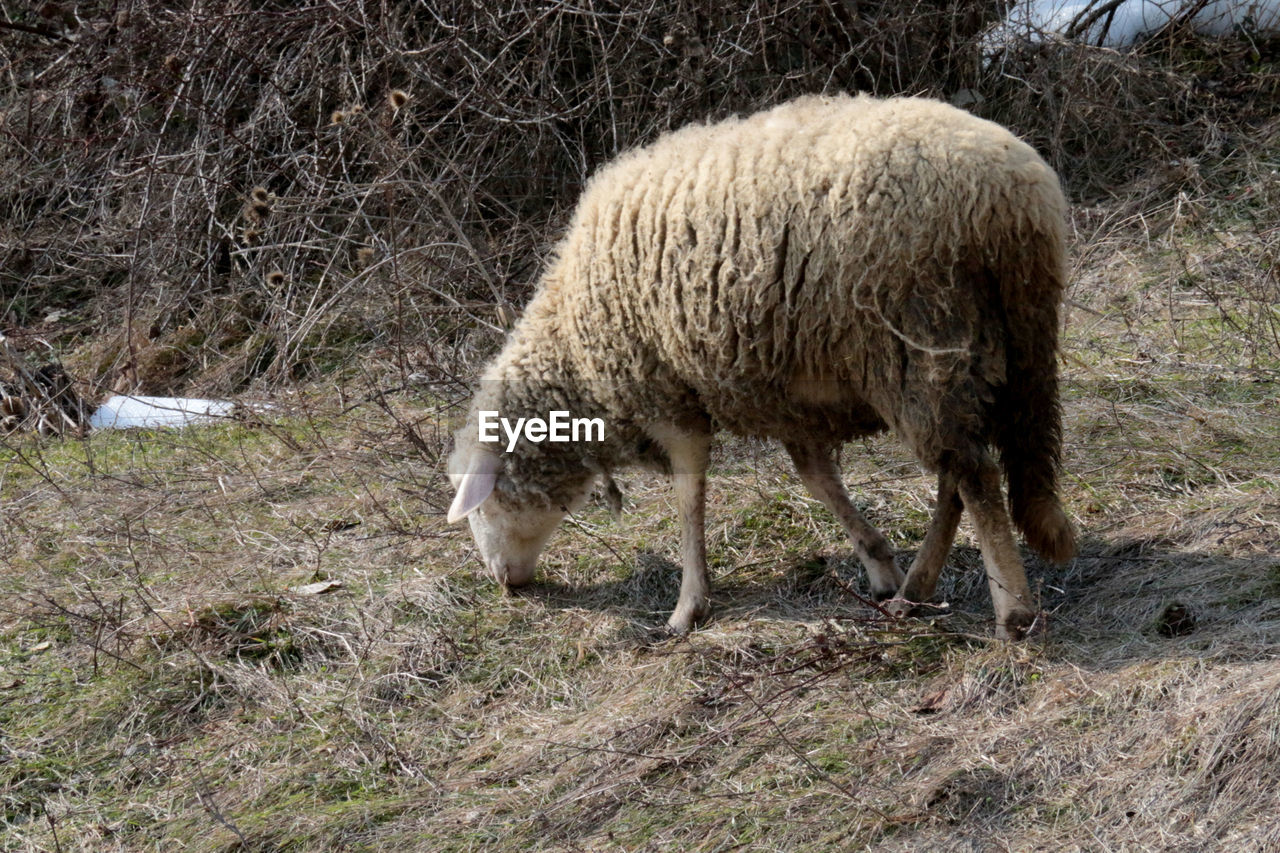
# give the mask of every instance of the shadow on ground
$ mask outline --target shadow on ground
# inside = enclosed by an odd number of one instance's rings
[[[1073,562],[1057,567],[1028,555],[1028,577],[1046,616],[1047,632],[1030,640],[1057,657],[1084,665],[1098,662],[1097,646],[1143,647],[1143,657],[1156,658],[1195,651],[1218,658],[1225,656],[1252,659],[1280,648],[1280,560],[1273,556],[1229,557],[1184,550],[1158,540],[1086,540]],[[722,626],[740,619],[761,619],[809,623],[850,620],[890,629],[894,623],[871,600],[860,564],[848,553],[817,553],[802,557],[780,557],[774,570],[739,579],[734,570],[713,573],[713,613],[704,627]],[[662,637],[662,627],[678,596],[680,573],[677,563],[650,550],[636,553],[633,570],[624,576],[595,583],[570,584],[543,579],[518,593],[552,608],[582,608],[613,613],[625,619],[628,626],[617,640],[650,643]],[[938,630],[991,636],[994,624],[981,555],[975,547],[958,546],[950,554],[934,601],[940,608],[926,619]],[[908,565],[915,552],[899,553],[899,564]]]

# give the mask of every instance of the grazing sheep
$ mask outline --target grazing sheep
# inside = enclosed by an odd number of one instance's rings
[[[932,595],[964,505],[973,517],[1002,635],[1018,638],[1033,623],[1035,612],[990,448],[995,447],[1008,480],[1011,515],[1033,548],[1054,561],[1071,557],[1074,535],[1055,494],[1061,429],[1056,370],[1058,307],[1064,279],[1064,203],[1055,174],[1033,150],[1001,127],[935,101],[837,97],[804,97],[748,118],[686,128],[622,156],[592,179],[531,303],[502,351],[485,371],[465,425],[457,433],[448,471],[457,491],[448,519],[468,518],[481,555],[501,584],[525,584],[552,529],[617,465],[638,461],[658,464],[673,472],[682,532],[683,584],[669,628],[684,633],[709,611],[704,535],[705,473],[713,431],[780,438],[808,488],[848,530],[877,597],[921,602]],[[939,479],[938,507],[922,548],[904,580],[886,540],[854,508],[840,479],[835,452],[842,442],[890,428]],[[478,440],[484,411],[512,420],[556,411],[604,421],[604,440],[555,443],[528,435],[490,445]]]

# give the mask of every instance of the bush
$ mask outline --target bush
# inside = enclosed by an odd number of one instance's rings
[[[201,4],[190,8],[139,0],[11,12],[0,39],[10,69],[0,94],[1,163],[9,179],[0,190],[0,289],[9,327],[58,337],[67,350],[86,332],[96,341],[74,364],[94,384],[159,392],[193,388],[210,393],[313,376],[346,363],[352,353],[386,353],[400,372],[427,362],[443,373],[466,369],[476,326],[494,329],[527,294],[544,252],[591,171],[618,153],[689,121],[756,109],[804,92],[840,90],[955,97],[1026,136],[1051,158],[1077,196],[1111,192],[1138,171],[1222,139],[1221,90],[1203,85],[1204,73],[1257,74],[1262,57],[1254,46],[1189,58],[1158,43],[1131,57],[1089,48],[1056,49],[985,65],[978,46],[981,31],[1001,14],[1001,3],[976,0],[807,4],[776,0],[574,4],[372,3],[342,0],[301,9],[284,2]],[[34,328],[55,307],[79,311],[55,329]]]

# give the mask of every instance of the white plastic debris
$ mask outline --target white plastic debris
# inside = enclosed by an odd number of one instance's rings
[[[1280,30],[1280,0],[1214,0],[1204,3],[1193,0],[1127,0],[1097,17],[1082,31],[1074,34],[1075,40],[1098,46],[1117,48],[1127,47],[1184,15],[1189,15],[1191,28],[1201,35],[1220,36],[1239,30],[1253,33],[1272,34]],[[1007,48],[1021,41],[1035,43],[1064,37],[1098,10],[1111,5],[1103,0],[1020,0],[1010,11],[1007,17],[984,36],[984,47],[987,54]]]
[[[343,585],[342,581],[331,579],[298,586],[290,587],[290,591],[302,595],[318,595],[341,589]]]
[[[110,398],[92,414],[89,424],[92,429],[114,429],[168,427],[181,427],[224,419],[231,416],[236,404],[231,402],[201,399],[119,395]]]

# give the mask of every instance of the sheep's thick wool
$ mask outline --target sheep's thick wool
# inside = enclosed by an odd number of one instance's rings
[[[474,445],[476,411],[495,410],[508,417],[543,416],[554,409],[606,420],[606,441],[565,445],[522,441],[503,461],[495,497],[512,505],[568,502],[592,476],[652,452],[649,425],[708,423],[737,434],[787,438],[803,432],[834,443],[889,427],[929,470],[966,471],[989,445],[998,448],[1008,480],[1012,516],[1033,547],[1055,560],[1071,553],[1072,533],[1055,495],[1060,432],[1056,361],[1059,305],[1065,277],[1063,197],[1056,176],[1033,149],[999,126],[933,100],[833,96],[802,98],[752,116],[682,129],[620,157],[592,178],[529,306],[505,348],[487,369],[458,447]]]

